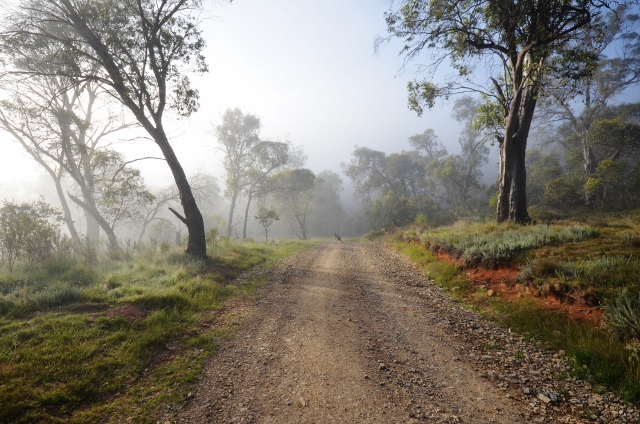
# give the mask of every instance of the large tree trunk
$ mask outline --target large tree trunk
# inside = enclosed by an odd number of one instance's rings
[[[252,190],[250,190],[248,196],[247,204],[245,209],[243,227],[243,231],[242,240],[246,240],[246,232],[248,217],[250,207],[252,199],[253,194]]]
[[[516,137],[509,140],[505,139],[500,147],[500,156],[501,160],[499,182],[498,217],[498,222],[502,222],[507,220],[523,224],[528,223],[530,219],[527,212],[526,195],[526,173],[525,162],[526,138]]]
[[[89,213],[85,211],[86,227],[86,238],[90,241],[95,241],[99,240],[100,232],[100,226],[97,220]]]
[[[522,224],[530,222],[527,210],[526,193],[526,173],[525,158],[527,142],[531,123],[537,100],[537,89],[534,81],[525,82],[515,81],[515,85],[520,87],[516,92],[511,104],[505,127],[505,135],[500,147],[499,195],[497,209],[497,222],[510,221]],[[521,79],[525,78],[521,70],[520,73],[514,72]]]
[[[303,240],[307,240],[306,217],[301,219],[300,217],[296,216],[295,218],[299,225],[301,229],[301,233],[302,235],[301,239]]]
[[[91,161],[91,154],[84,148],[80,149],[81,155],[81,166],[83,177],[85,184],[83,188],[83,201],[97,210],[95,199],[95,191],[94,170]],[[92,214],[85,212],[86,222],[86,237],[90,242],[98,241],[100,236],[100,225]],[[86,146],[85,135],[82,131],[79,135],[83,141],[79,146]]]
[[[186,253],[193,258],[206,259],[206,244],[204,222],[202,215],[197,205],[187,178],[185,173],[176,156],[169,142],[163,129],[160,127],[154,132],[154,140],[160,148],[172,172],[177,187],[179,191],[180,197],[184,212],[184,221],[188,230],[188,243]]]

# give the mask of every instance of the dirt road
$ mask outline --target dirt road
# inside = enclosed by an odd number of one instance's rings
[[[325,242],[270,271],[270,280],[242,323],[234,339],[224,343],[208,365],[202,380],[186,408],[181,412],[179,423],[351,423],[456,422],[477,423],[581,422],[590,401],[589,384],[571,379],[558,382],[552,374],[566,369],[566,364],[557,354],[547,353],[451,302],[421,274],[394,253],[373,244]],[[630,423],[634,411],[621,405],[615,418]],[[605,417],[599,412],[591,418]]]

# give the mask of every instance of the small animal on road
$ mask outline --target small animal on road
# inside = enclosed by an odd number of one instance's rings
[[[341,237],[334,233],[334,238],[335,236],[336,240],[342,243]]]

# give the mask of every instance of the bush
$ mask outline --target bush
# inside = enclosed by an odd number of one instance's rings
[[[210,229],[206,232],[205,237],[207,245],[209,245],[213,248],[215,248],[217,244],[220,235],[219,233],[219,229],[216,227]]]
[[[559,177],[559,178],[549,181],[546,186],[544,196],[544,204],[561,211],[567,211],[582,203],[582,199],[579,188],[578,188],[570,181],[563,177]]]
[[[377,238],[381,237],[386,233],[380,230],[373,230],[363,236],[366,240],[372,241],[376,239]]]
[[[418,214],[414,221],[414,224],[422,230],[427,229],[425,228],[429,227],[429,223],[427,217],[422,214]]]
[[[605,308],[605,313],[602,320],[601,326],[617,336],[622,339],[636,339],[640,337],[640,295],[636,296],[631,296],[626,288],[619,291],[618,298],[614,301],[607,304]]]
[[[560,218],[560,214],[559,214],[552,209],[545,205],[540,204],[528,207],[528,213],[531,219],[535,222],[551,222]]]
[[[9,202],[5,200],[0,210],[0,264],[6,263],[11,273],[17,258],[25,256],[30,262],[34,260],[43,260],[52,256],[61,239],[60,226],[62,222],[62,214],[57,210],[42,200],[20,203]]]
[[[414,223],[417,217],[422,215],[432,226],[443,225],[451,222],[451,216],[444,212],[433,199],[426,197],[413,197],[399,196],[390,190],[386,195],[376,200],[372,208],[367,209],[365,213],[369,218],[375,228],[384,228],[389,230],[395,227],[401,227]]]

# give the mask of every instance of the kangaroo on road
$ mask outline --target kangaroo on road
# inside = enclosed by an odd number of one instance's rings
[[[334,237],[335,237],[337,241],[342,242],[341,237],[334,233]]]

